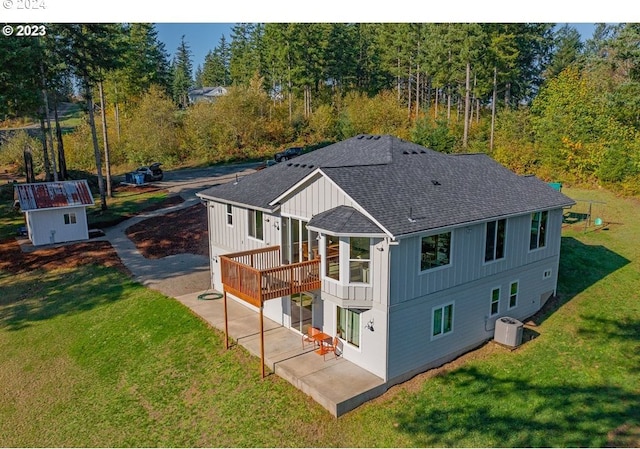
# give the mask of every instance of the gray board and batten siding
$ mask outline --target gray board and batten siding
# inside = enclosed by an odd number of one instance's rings
[[[371,237],[369,284],[351,284],[323,277],[321,294],[324,325],[329,332],[335,328],[336,305],[346,308],[361,309],[361,347],[345,349],[344,356],[393,384],[445,362],[493,337],[495,319],[504,316],[524,319],[537,311],[556,289],[561,235],[562,208],[574,204],[572,200],[535,177],[519,176],[482,154],[466,155],[441,154],[412,143],[388,136],[357,136],[259,171],[238,181],[212,187],[198,194],[210,206],[209,213],[213,279],[216,271],[216,255],[220,254],[282,244],[278,226],[286,216],[306,221],[310,230],[320,234],[319,249],[323,260],[321,270],[325,272],[324,239],[328,236],[338,237],[341,255],[348,253],[350,235]],[[421,238],[451,231],[449,264],[421,272]],[[487,222],[506,219],[505,257],[488,263],[484,259]],[[533,212],[549,211],[545,246],[532,252],[529,248]],[[433,337],[434,308],[453,303],[453,331]],[[264,211],[264,240],[248,238],[247,209]],[[515,308],[508,305],[510,284],[517,281],[519,297]],[[498,313],[491,312],[491,291],[500,288]],[[233,225],[227,225],[225,211],[230,204],[233,212]],[[363,327],[375,321],[375,333]]]
[[[512,217],[507,220],[505,250],[505,258],[488,263],[484,261],[484,238],[487,227],[484,223],[452,229],[451,256],[449,265],[421,272],[419,266],[420,237],[405,238],[391,253],[391,279],[389,317],[388,380],[399,382],[427,369],[440,365],[492,338],[496,319],[506,315],[521,320],[534,314],[555,291],[559,261],[562,209],[549,210],[546,246],[535,250],[529,250],[531,214]],[[433,308],[453,303],[453,331],[433,338]],[[496,314],[491,315],[491,291],[500,288],[499,308]],[[517,306],[509,308],[510,285],[514,282],[518,283]]]

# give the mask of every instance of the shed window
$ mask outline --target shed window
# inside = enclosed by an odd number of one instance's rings
[[[76,224],[77,222],[76,214],[74,213],[65,213],[64,216],[64,221],[65,225],[72,224]]]
[[[451,233],[451,232],[422,237],[421,242],[421,258],[420,267],[421,271],[428,270],[437,267],[448,265],[450,262],[450,255]]]
[[[492,221],[487,223],[486,226],[485,255],[485,262],[488,262],[504,258],[505,239],[506,231],[506,219],[500,219],[502,220]]]

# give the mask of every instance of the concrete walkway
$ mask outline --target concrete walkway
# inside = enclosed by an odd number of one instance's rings
[[[199,299],[200,294],[212,292],[208,257],[190,254],[173,255],[160,259],[145,259],[126,235],[125,230],[138,222],[197,204],[200,200],[194,194],[211,185],[235,179],[235,174],[224,173],[218,176],[190,182],[188,188],[181,184],[175,186],[165,185],[167,189],[182,196],[185,201],[179,205],[139,215],[107,230],[103,238],[109,241],[122,261],[131,272],[135,280],[148,287],[175,298],[212,326],[224,332],[224,305],[222,299],[207,300]],[[382,379],[346,360],[329,355],[324,358],[314,352],[311,344],[303,348],[301,335],[271,320],[264,318],[265,364],[267,368],[310,396],[335,416],[339,416],[386,391],[386,384]],[[227,316],[229,335],[233,342],[243,346],[251,353],[260,358],[259,316],[258,311],[228,298],[227,305]],[[260,373],[256,371],[256,377],[260,378]]]

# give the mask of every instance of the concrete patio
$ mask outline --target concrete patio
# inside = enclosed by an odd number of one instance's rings
[[[310,396],[333,415],[337,417],[384,393],[387,388],[384,380],[340,357],[336,358],[333,354],[327,354],[326,359],[315,353],[312,345],[307,344],[303,350],[301,335],[264,317],[264,344],[265,364],[270,370]],[[227,304],[229,337],[235,342],[241,345],[254,355],[260,358],[260,334],[259,313],[240,303],[229,298]],[[214,327],[224,332],[224,304],[223,299],[202,300],[197,297],[204,292],[198,292],[180,296],[175,298]]]

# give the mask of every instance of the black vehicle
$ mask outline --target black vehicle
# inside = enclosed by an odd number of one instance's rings
[[[163,172],[160,168],[161,163],[153,163],[152,165],[139,167],[135,172],[140,174],[140,173],[144,174],[144,181],[146,182],[161,181],[163,178]]]
[[[276,153],[274,156],[275,161],[278,162],[286,161],[287,160],[301,155],[302,153],[302,148],[300,147],[291,147],[293,148],[289,148],[282,152]]]

